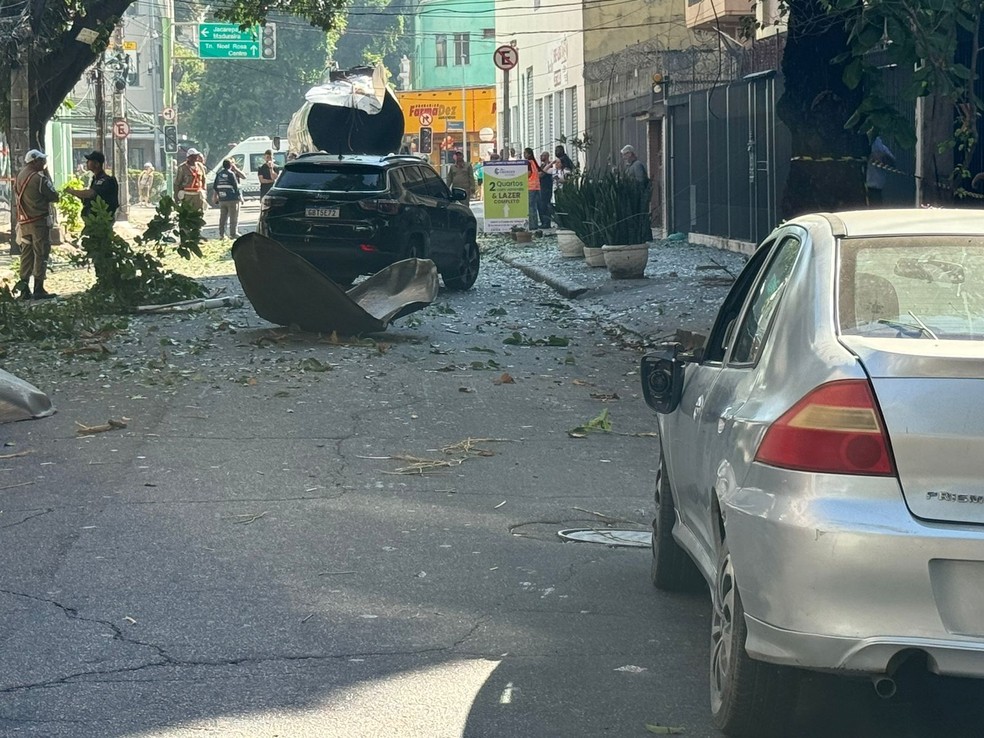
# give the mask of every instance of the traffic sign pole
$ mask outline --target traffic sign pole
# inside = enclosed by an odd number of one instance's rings
[[[518,49],[511,45],[502,45],[497,48],[493,54],[493,61],[496,67],[503,71],[503,95],[504,99],[503,110],[503,130],[500,136],[501,148],[508,156],[508,146],[510,134],[511,115],[509,82],[511,69],[517,66],[519,58]]]

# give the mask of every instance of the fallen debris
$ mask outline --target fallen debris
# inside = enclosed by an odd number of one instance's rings
[[[135,311],[143,313],[160,313],[183,312],[202,309],[213,309],[223,307],[241,307],[244,303],[242,296],[231,296],[211,298],[202,298],[163,304],[138,306]]]
[[[111,418],[104,424],[89,426],[76,421],[78,427],[76,431],[78,435],[89,435],[96,434],[118,429],[125,429],[130,419],[124,417],[117,420]]]
[[[34,452],[31,450],[22,451],[8,454],[0,455],[0,460],[4,459],[8,459],[26,456]]]

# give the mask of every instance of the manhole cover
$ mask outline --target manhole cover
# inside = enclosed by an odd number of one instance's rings
[[[566,540],[594,543],[617,547],[634,547],[647,548],[651,546],[652,535],[651,531],[639,530],[597,529],[583,529],[567,529],[558,531],[558,536]]]

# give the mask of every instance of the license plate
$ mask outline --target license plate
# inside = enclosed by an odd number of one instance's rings
[[[306,217],[323,218],[339,218],[339,207],[307,207],[305,210]]]

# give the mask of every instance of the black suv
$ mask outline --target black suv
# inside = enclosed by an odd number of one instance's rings
[[[289,250],[305,258],[335,281],[346,285],[362,274],[371,274],[399,260],[414,257],[434,260],[447,288],[467,291],[477,279],[480,259],[476,238],[477,225],[464,189],[449,189],[430,165],[411,155],[385,156],[305,154],[286,164],[272,189],[262,198],[258,232],[283,244]]]

